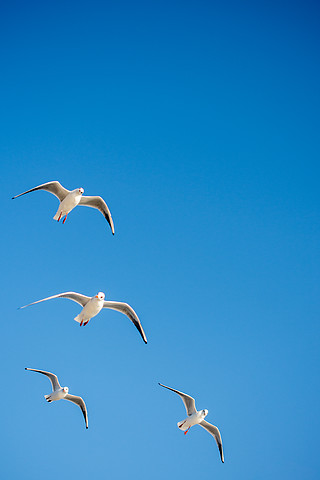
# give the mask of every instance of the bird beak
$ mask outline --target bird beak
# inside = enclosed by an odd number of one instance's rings
[[[99,298],[98,294],[97,296],[96,294],[95,298]]]

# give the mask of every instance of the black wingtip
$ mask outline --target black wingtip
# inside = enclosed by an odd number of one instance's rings
[[[25,367],[25,371],[26,370],[29,368]]]
[[[16,198],[14,197],[10,198],[12,199]]]

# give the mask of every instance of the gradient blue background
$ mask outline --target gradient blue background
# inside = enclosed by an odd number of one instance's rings
[[[64,478],[157,479],[319,479],[319,139],[319,10],[317,2],[96,2],[12,2],[1,8],[1,123],[0,127],[2,253],[1,364],[1,477],[29,480]],[[69,289],[90,295],[104,290],[108,299],[129,302],[138,313],[150,343],[146,346],[126,316],[105,310],[82,329],[72,320],[81,308],[68,300],[55,300],[18,311],[16,307]],[[12,196],[49,180],[58,180],[68,189],[84,186],[85,194],[103,195],[112,213],[116,232],[114,238],[103,216],[91,209],[76,208],[63,226],[51,220],[59,204],[53,196],[41,191],[11,201]],[[180,397],[156,385],[158,381],[195,396],[197,407],[210,410],[207,419],[221,429],[225,452],[225,465],[220,460],[214,440],[202,428],[194,427],[185,438],[175,425],[186,416]],[[24,370],[26,366],[55,372],[72,393],[84,396],[89,411],[89,428],[86,432],[80,410],[67,401],[47,404],[42,396],[51,390],[47,378]]]

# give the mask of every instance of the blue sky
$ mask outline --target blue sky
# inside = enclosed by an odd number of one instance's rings
[[[170,478],[269,479],[319,479],[318,433],[319,425],[319,103],[319,9],[316,2],[69,2],[13,2],[2,8],[0,24],[1,50],[1,104],[0,157],[2,164],[2,301],[2,409],[1,472],[4,478],[33,480],[57,478],[52,465],[67,478],[151,479]],[[102,290],[108,299],[129,302],[139,315],[149,341],[146,346],[131,323],[121,314],[105,310],[82,329],[73,319],[81,309],[69,300],[54,300],[19,311],[16,307],[69,289],[91,296]],[[103,195],[112,213],[116,233],[114,237],[102,215],[91,209],[75,209],[63,226],[52,220],[58,200],[42,191],[11,201],[12,196],[49,180],[58,180],[69,190],[82,186],[86,195]],[[222,465],[215,442],[202,428],[194,427],[185,438],[175,424],[186,416],[180,397],[158,386],[157,381],[195,396],[197,407],[209,409],[207,420],[221,429],[226,462]],[[50,393],[49,380],[23,367],[54,371],[63,385],[87,401],[90,430],[85,430],[80,410],[68,402],[46,403],[42,395]]]

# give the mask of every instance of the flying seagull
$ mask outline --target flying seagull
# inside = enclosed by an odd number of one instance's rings
[[[14,199],[20,196],[37,190],[44,190],[50,192],[58,198],[60,202],[57,212],[53,218],[59,222],[62,217],[65,216],[63,223],[65,223],[68,213],[76,207],[77,205],[90,207],[98,209],[103,214],[110,226],[113,234],[114,234],[114,226],[111,214],[104,200],[99,196],[83,196],[84,189],[80,188],[70,191],[65,188],[57,181],[52,181],[40,185],[11,198]]]
[[[84,417],[87,430],[88,428],[88,419],[86,406],[84,401],[81,397],[68,394],[70,388],[66,387],[61,387],[58,380],[57,376],[54,374],[46,371],[38,370],[26,367],[25,370],[37,372],[43,374],[47,376],[51,382],[52,386],[52,393],[49,395],[44,395],[45,399],[49,402],[55,401],[63,399],[68,400],[74,403],[80,407]]]
[[[183,430],[185,436],[191,427],[198,424],[208,431],[215,439],[219,449],[221,460],[224,464],[224,457],[221,436],[219,431],[217,427],[211,424],[204,420],[208,413],[206,409],[198,411],[196,410],[194,398],[186,394],[174,389],[159,383],[159,385],[168,389],[178,394],[181,398],[185,406],[188,416],[186,419],[177,423],[179,429]]]
[[[54,295],[26,305],[19,308],[24,308],[44,301],[56,298],[66,298],[74,301],[80,304],[83,308],[81,312],[73,319],[85,327],[89,321],[89,320],[98,314],[102,308],[109,308],[120,312],[126,315],[131,320],[138,330],[144,342],[147,343],[147,339],[139,319],[132,307],[126,303],[110,301],[104,301],[106,295],[102,292],[99,292],[96,296],[90,297],[74,292],[67,292],[55,295]]]

